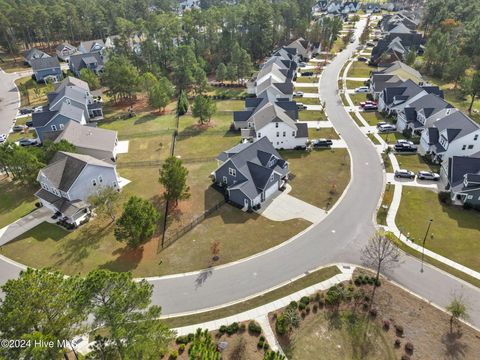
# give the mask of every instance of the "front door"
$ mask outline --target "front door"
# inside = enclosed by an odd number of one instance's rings
[[[249,200],[248,199],[244,199],[244,206],[245,208],[249,208]]]

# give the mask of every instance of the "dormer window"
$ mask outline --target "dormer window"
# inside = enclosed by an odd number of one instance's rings
[[[103,178],[100,174],[98,177],[99,182],[102,183],[103,182]]]
[[[466,149],[466,145],[463,145],[462,148],[462,150],[465,150]]]
[[[276,129],[277,128],[279,127],[279,123],[277,121],[275,124]]]
[[[92,185],[95,186],[97,185],[97,183],[96,179],[92,179]]]
[[[236,169],[232,168],[229,168],[229,175],[235,177],[236,177]]]
[[[53,131],[57,131],[57,126],[55,125],[51,125],[52,132]]]
[[[273,182],[274,180],[274,174],[272,173],[270,177],[270,182]]]
[[[61,130],[65,129],[64,128],[64,124],[59,124],[60,131]]]
[[[261,133],[258,133],[257,136],[259,138],[261,138]]]
[[[477,134],[475,135],[473,140],[476,141],[478,139],[479,135]]]

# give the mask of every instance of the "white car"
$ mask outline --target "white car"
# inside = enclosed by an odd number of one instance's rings
[[[366,86],[361,86],[363,87],[359,87],[354,90],[356,94],[357,93],[367,93],[369,92],[369,88]]]
[[[304,92],[300,91],[296,91],[298,92],[294,92],[293,95],[295,97],[302,97],[304,96]]]
[[[37,106],[39,107],[36,107],[32,110],[35,112],[41,112],[43,110],[43,106]]]
[[[396,131],[396,126],[391,124],[386,124],[378,126],[378,131],[383,133]]]
[[[417,178],[421,180],[428,180],[439,181],[440,177],[440,175],[436,173],[428,171],[419,171],[417,175]]]
[[[405,139],[398,139],[397,141],[397,145],[406,145],[413,146],[414,144],[413,142]]]
[[[0,134],[0,143],[4,143],[6,141],[7,137],[7,135],[5,134]]]

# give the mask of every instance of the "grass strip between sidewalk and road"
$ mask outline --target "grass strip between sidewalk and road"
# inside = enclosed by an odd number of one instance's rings
[[[427,255],[424,255],[424,261],[448,273],[469,283],[476,287],[480,288],[480,280],[473,277],[465,273],[447,265],[442,262],[432,258]],[[421,252],[415,250],[404,243],[399,239],[392,233],[389,233],[389,237],[392,242],[401,250],[407,254],[421,260],[422,255]]]
[[[241,302],[236,304],[213,310],[190,315],[161,319],[169,328],[183,327],[184,326],[198,324],[230,316],[253,309],[260,306],[264,305],[326,280],[341,273],[340,269],[336,266],[331,266],[314,271],[303,277],[290,283],[273,290],[266,293]]]

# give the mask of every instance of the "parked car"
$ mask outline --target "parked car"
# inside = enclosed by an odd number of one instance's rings
[[[301,62],[297,65],[302,68],[303,68],[307,66],[307,64],[303,62]]]
[[[35,107],[33,110],[33,112],[39,112],[43,111],[43,106],[37,106],[39,107]]]
[[[333,143],[331,139],[315,139],[311,141],[312,147],[316,148],[329,147],[333,145]]]
[[[311,71],[306,71],[308,72],[304,72],[303,71],[302,76],[312,76],[315,74]]]
[[[367,104],[363,107],[364,111],[374,111],[378,110],[378,106],[373,104]]]
[[[376,44],[372,42],[367,42],[366,45],[369,46],[375,46]]]
[[[25,128],[25,126],[23,125],[14,125],[12,128],[13,131],[15,132],[19,132],[24,130]]]
[[[296,105],[297,105],[297,109],[300,110],[307,109],[306,105],[305,105],[302,103],[297,102]]]
[[[363,49],[363,45],[360,45],[356,47],[356,50],[362,50]]]
[[[405,139],[398,139],[396,143],[397,145],[402,144],[407,144],[413,146],[414,144],[413,142]]]
[[[6,141],[7,137],[7,135],[5,134],[0,134],[0,144]]]
[[[404,178],[413,179],[415,178],[415,174],[411,171],[403,169],[402,169],[395,171],[394,177],[397,178]]]
[[[407,144],[396,144],[394,147],[395,151],[398,152],[415,152],[417,151],[417,147],[413,145]]]
[[[94,102],[98,103],[102,103],[103,101],[101,96],[93,96],[93,98]]]
[[[306,150],[306,146],[300,145],[296,146],[295,145],[294,150]]]
[[[23,108],[19,110],[19,113],[22,115],[30,114],[33,113],[33,109],[29,108]]]
[[[361,56],[359,58],[358,56],[358,61],[362,62],[366,62],[369,60],[365,57]]]
[[[37,140],[35,139],[27,138],[23,138],[18,141],[19,145],[24,147],[29,146],[37,145]]]
[[[384,125],[386,125],[389,123],[385,122],[378,122],[376,126],[378,128],[379,128]]]
[[[426,180],[439,181],[440,179],[440,175],[437,173],[432,172],[428,171],[419,171],[417,174],[417,178],[420,180]]]
[[[298,92],[294,92],[293,95],[295,97],[302,97],[304,96],[304,92],[300,91],[296,91]]]
[[[391,124],[383,124],[385,125],[381,125],[378,127],[378,131],[383,133],[396,131],[396,126]]]
[[[362,108],[366,106],[367,105],[372,105],[377,106],[377,103],[375,101],[367,100],[368,101],[360,102],[360,105]]]
[[[363,87],[358,87],[354,90],[356,94],[357,93],[367,93],[369,92],[369,88],[366,86],[361,86]]]
[[[26,121],[25,125],[28,127],[33,127],[33,121],[31,120],[27,121]]]

